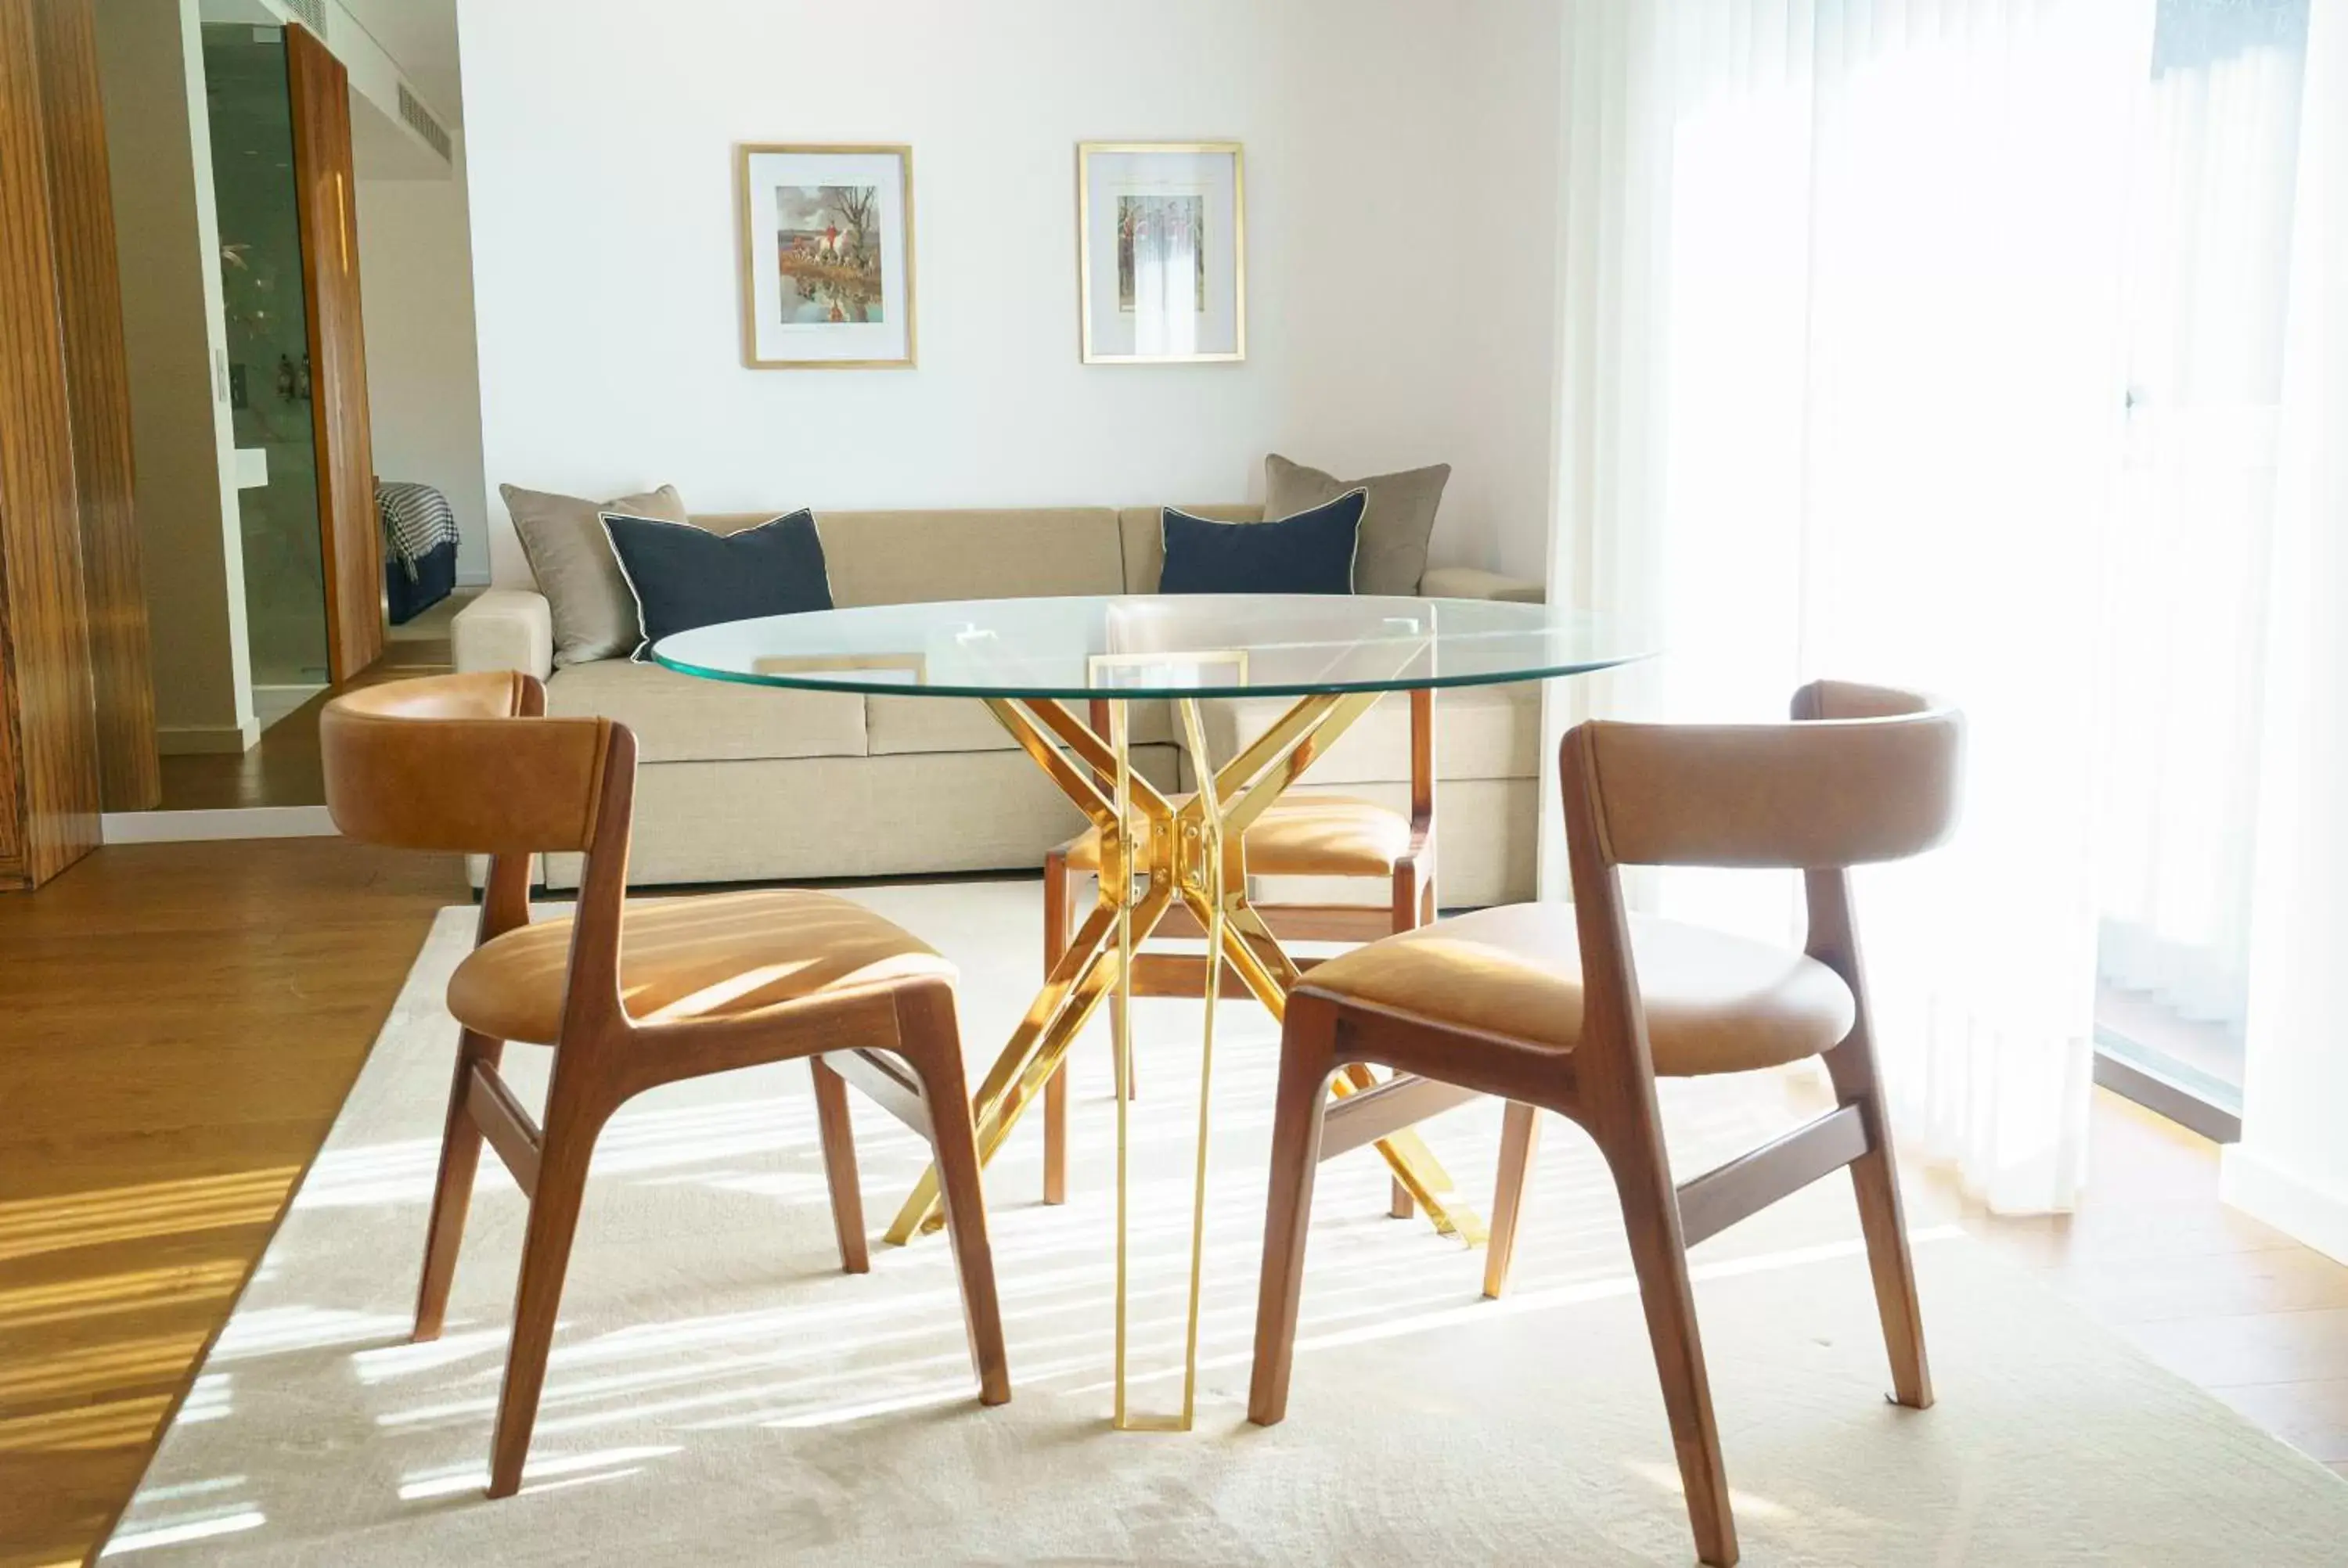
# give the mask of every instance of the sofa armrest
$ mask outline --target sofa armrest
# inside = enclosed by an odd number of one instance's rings
[[[482,593],[454,618],[451,631],[453,662],[458,672],[514,670],[545,680],[552,671],[552,629],[548,599],[533,589],[489,589]]]
[[[1544,584],[1467,567],[1437,567],[1428,569],[1423,575],[1419,591],[1426,597],[1476,599],[1537,603],[1546,602]]]

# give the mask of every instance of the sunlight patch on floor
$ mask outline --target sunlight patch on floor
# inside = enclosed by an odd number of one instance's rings
[[[175,1420],[175,1426],[215,1420],[227,1417],[232,1412],[232,1375],[224,1372],[204,1372],[197,1378]]]
[[[192,1231],[267,1224],[274,1219],[286,1193],[302,1173],[297,1166],[286,1166],[0,1203],[0,1260]]]
[[[231,1512],[118,1532],[98,1555],[104,1560],[137,1552],[239,1533],[262,1527],[267,1522],[266,1516],[256,1509],[246,1508]]]
[[[127,1399],[117,1399],[0,1419],[0,1453],[19,1452],[90,1451],[142,1446],[153,1434],[172,1402],[166,1394]]]
[[[307,1306],[294,1306],[255,1310],[237,1315],[223,1330],[212,1351],[211,1362],[219,1364],[294,1351],[331,1348],[358,1342],[375,1341],[412,1328],[412,1319],[405,1315],[374,1314]]]
[[[234,1292],[242,1273],[242,1265],[232,1258],[199,1264],[77,1278],[36,1286],[0,1289],[0,1327],[14,1329],[149,1308],[158,1305],[208,1299]]]
[[[1729,1491],[1732,1511],[1740,1522],[1791,1520],[1799,1517],[1795,1511],[1770,1500],[1754,1495],[1732,1487]],[[1659,1490],[1675,1497],[1685,1498],[1684,1480],[1677,1471],[1668,1466],[1650,1461],[1631,1460],[1623,1461],[1626,1470]]]
[[[530,1483],[619,1466],[634,1467],[620,1473],[635,1473],[644,1460],[664,1457],[681,1451],[677,1445],[631,1447],[530,1460],[525,1464],[523,1491],[550,1489]],[[462,1468],[448,1467],[417,1472],[403,1479],[398,1487],[399,1499],[409,1501],[487,1490],[489,1479],[486,1467],[469,1466]]]
[[[361,1384],[374,1385],[444,1368],[478,1356],[500,1350],[509,1338],[509,1329],[503,1325],[494,1327],[444,1335],[438,1339],[386,1346],[355,1352],[351,1358]],[[400,1320],[403,1330],[410,1327],[408,1319]]]
[[[129,1385],[174,1382],[201,1349],[207,1335],[193,1329],[180,1334],[144,1337],[53,1353],[40,1361],[0,1369],[0,1403],[23,1404],[57,1399],[77,1393],[95,1393]]]

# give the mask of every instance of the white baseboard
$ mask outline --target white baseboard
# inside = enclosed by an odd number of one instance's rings
[[[248,720],[238,725],[156,726],[158,753],[165,755],[200,754],[239,754],[251,749],[259,740],[261,727],[257,720]]]
[[[324,805],[106,813],[102,818],[102,843],[118,845],[270,838],[334,836],[337,832]]]
[[[331,689],[325,684],[256,685],[252,689],[257,726],[263,732],[297,710],[313,698]]]
[[[2342,1262],[2348,1263],[2348,1193],[2326,1189],[2276,1167],[2245,1144],[2235,1144],[2221,1150],[2220,1196],[2223,1202]]]

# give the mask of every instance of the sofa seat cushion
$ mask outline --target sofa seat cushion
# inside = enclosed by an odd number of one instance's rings
[[[973,699],[875,696],[867,699],[865,725],[870,755],[1013,750],[1018,743],[980,701]],[[1168,703],[1152,701],[1133,702],[1130,722],[1132,744],[1163,744],[1171,741],[1171,723]]]
[[[1251,876],[1388,876],[1408,850],[1411,828],[1402,815],[1365,801],[1341,796],[1291,795],[1272,802],[1242,835],[1247,868]],[[1088,829],[1066,847],[1068,865],[1079,871],[1098,871],[1101,849],[1098,829]],[[1141,844],[1143,865],[1148,860],[1146,839]],[[1172,797],[1178,807],[1192,797]]]
[[[551,716],[604,716],[626,725],[635,735],[643,763],[758,760],[864,755],[866,752],[865,700],[860,694],[791,690],[685,675],[657,665],[607,659],[559,670],[547,683],[547,705]]]
[[[1438,777],[1446,779],[1500,779],[1539,776],[1540,709],[1539,686],[1524,684],[1447,689],[1434,694]],[[1388,694],[1351,726],[1324,754],[1312,761],[1305,781],[1313,787],[1392,782],[1409,778],[1410,707],[1406,693]],[[1209,699],[1200,705],[1210,753],[1220,765],[1260,736],[1293,706],[1293,699],[1282,697]]]
[[[810,998],[912,979],[955,979],[953,966],[908,932],[849,899],[820,892],[788,890],[714,895],[631,903],[623,917],[619,983],[623,1005],[633,1020],[645,1025],[747,1018]],[[544,918],[494,938],[468,955],[449,979],[447,1004],[460,1024],[496,1040],[551,1044],[559,1035],[566,999],[572,919]]]

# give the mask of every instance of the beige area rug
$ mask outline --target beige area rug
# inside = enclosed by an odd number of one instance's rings
[[[1604,1171],[1575,1129],[1551,1125],[1511,1298],[1479,1299],[1480,1255],[1385,1214],[1384,1170],[1367,1150],[1323,1169],[1290,1419],[1268,1431],[1243,1421],[1276,1032],[1258,1009],[1227,1004],[1218,1056],[1200,1415],[1189,1436],[1109,1430],[1112,1103],[1100,1040],[1079,1054],[1072,1202],[1038,1204],[1039,1128],[1024,1127],[988,1176],[1016,1397],[994,1411],[976,1405],[945,1246],[875,1247],[872,1275],[838,1274],[804,1066],[755,1071],[659,1091],[622,1112],[600,1146],[525,1492],[498,1503],[481,1497],[523,1206],[494,1160],[485,1169],[442,1342],[404,1342],[454,1030],[438,999],[473,916],[445,912],[329,1141],[108,1550],[144,1561],[239,1563],[1685,1563],[1692,1553],[1652,1362]],[[1939,1406],[1918,1414],[1885,1403],[1886,1368],[1847,1184],[1832,1180],[1697,1251],[1701,1317],[1747,1562],[1757,1564],[2338,1564],[2348,1539],[2348,1488],[1922,1214],[1918,1249]],[[1198,1005],[1141,1003],[1135,1303],[1138,1370],[1179,1366]],[[1035,883],[878,887],[857,896],[931,938],[963,965],[973,1079],[1025,1002],[1040,946]],[[1691,1172],[1798,1119],[1811,1088],[1794,1078],[1666,1086],[1675,1159]],[[922,1163],[917,1142],[860,1102],[856,1116],[870,1225],[881,1227]],[[1427,1136],[1478,1204],[1488,1194],[1498,1113],[1478,1105],[1429,1124]],[[1178,1379],[1137,1384],[1145,1409],[1171,1405]]]

